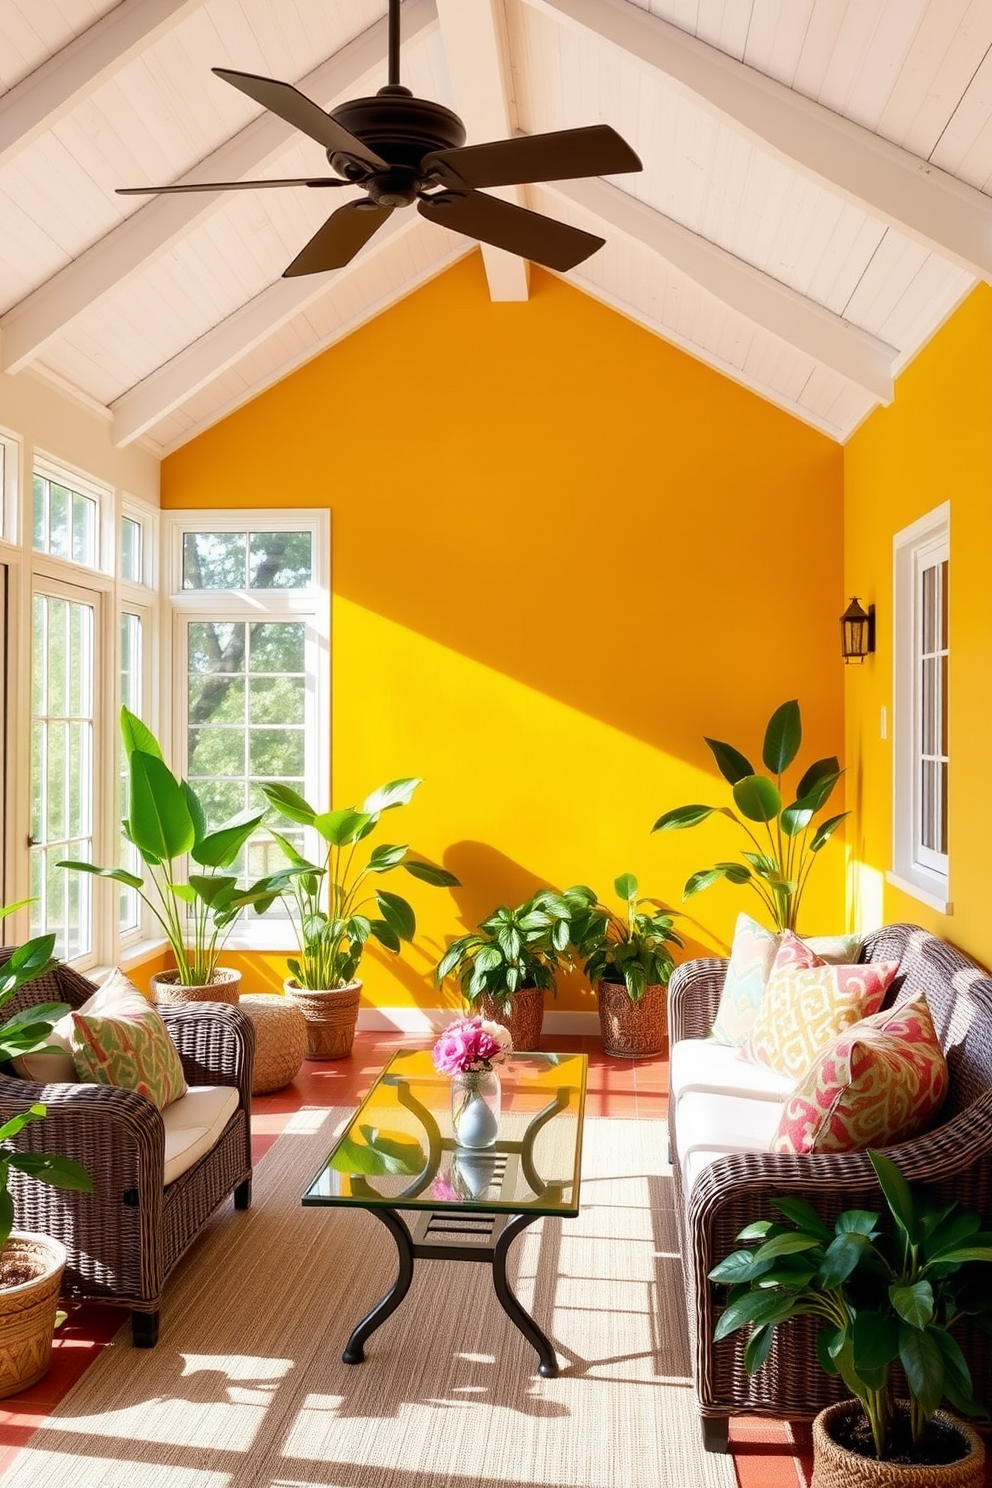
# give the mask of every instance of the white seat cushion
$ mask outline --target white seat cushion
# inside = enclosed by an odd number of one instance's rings
[[[700,1171],[720,1156],[738,1152],[767,1152],[776,1134],[785,1102],[713,1093],[706,1091],[686,1091],[679,1102],[676,1130],[678,1150],[677,1157],[682,1170],[685,1193],[689,1192]]]
[[[165,1157],[164,1182],[166,1186],[191,1167],[216,1144],[238,1105],[238,1089],[231,1086],[189,1086],[185,1095],[170,1103],[162,1112],[165,1129]]]
[[[670,1076],[669,1099],[678,1105],[684,1095],[691,1091],[747,1096],[752,1099],[782,1103],[793,1093],[796,1083],[795,1079],[778,1071],[742,1059],[738,1048],[706,1039],[680,1040],[672,1045],[670,1053]]]

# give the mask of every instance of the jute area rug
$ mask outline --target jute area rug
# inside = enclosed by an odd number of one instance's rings
[[[546,1488],[735,1488],[732,1459],[702,1452],[689,1373],[670,1181],[662,1162],[663,1134],[658,1123],[597,1119],[587,1122],[580,1218],[540,1221],[516,1241],[510,1263],[517,1293],[552,1338],[563,1372],[555,1381],[538,1377],[533,1349],[505,1316],[493,1293],[489,1267],[481,1263],[417,1262],[412,1292],[366,1346],[366,1363],[347,1367],[339,1356],[352,1326],[393,1282],[395,1244],[376,1219],[358,1211],[302,1209],[299,1195],[320,1165],[344,1112],[303,1109],[256,1170],[254,1204],[244,1215],[225,1206],[175,1275],[166,1296],[160,1341],[153,1351],[132,1350],[128,1327],[107,1347],[3,1476],[3,1488],[493,1488]]]

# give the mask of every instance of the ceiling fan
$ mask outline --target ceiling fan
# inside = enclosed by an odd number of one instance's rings
[[[362,188],[367,196],[338,207],[285,270],[283,278],[341,268],[352,260],[396,209],[413,206],[428,220],[562,272],[576,266],[603,245],[605,239],[486,194],[480,188],[614,174],[643,169],[638,156],[611,126],[598,125],[465,147],[466,132],[460,117],[439,103],[417,98],[399,80],[400,0],[388,0],[388,83],[373,97],[354,99],[327,113],[289,83],[224,68],[213,68],[214,73],[322,145],[335,176],[315,178],[182,184],[117,189],[123,195],[239,190],[261,187]]]

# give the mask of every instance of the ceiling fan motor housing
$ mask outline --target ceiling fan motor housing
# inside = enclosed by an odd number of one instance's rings
[[[370,197],[379,205],[393,207],[410,205],[416,199],[419,189],[430,182],[421,177],[420,168],[423,157],[435,150],[459,148],[466,142],[466,131],[461,120],[454,112],[435,102],[416,98],[403,85],[386,85],[374,96],[348,101],[331,112],[332,118],[392,166],[388,173],[370,173],[368,165],[345,152],[327,151],[330,166],[341,176],[367,185]]]

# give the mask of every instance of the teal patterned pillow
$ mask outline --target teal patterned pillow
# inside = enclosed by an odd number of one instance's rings
[[[71,1050],[80,1081],[134,1090],[145,1096],[161,1109],[184,1094],[187,1088],[178,1052],[167,1031],[161,1013],[136,989],[117,996],[106,1012],[72,1012]]]
[[[744,912],[738,916],[725,983],[710,1037],[715,1041],[732,1047],[743,1047],[750,1036],[782,938],[780,934],[760,925]],[[830,964],[850,964],[857,960],[862,941],[861,935],[805,938],[806,943],[820,959]]]

